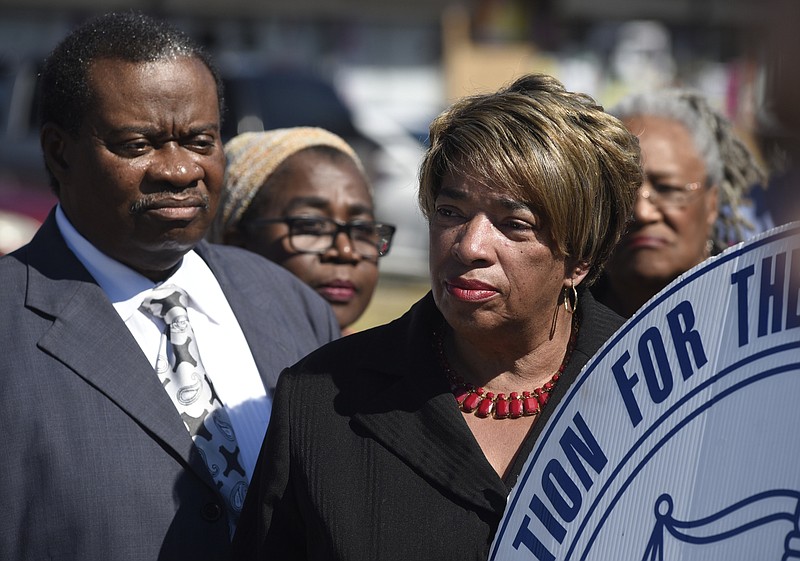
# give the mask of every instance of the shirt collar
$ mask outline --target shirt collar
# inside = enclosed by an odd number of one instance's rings
[[[156,283],[127,266],[103,253],[77,231],[70,222],[60,205],[56,205],[56,223],[68,247],[89,272],[107,296],[123,320],[127,321],[138,309],[144,298],[153,288],[162,284],[174,284],[186,291],[189,296],[189,305],[195,307],[214,321],[219,321],[224,309],[219,300],[220,296],[224,299],[221,289],[213,274],[201,257],[192,250],[185,255],[175,273],[162,283]]]
[[[185,255],[179,268],[169,279],[165,280],[163,284],[174,284],[186,291],[189,297],[189,305],[194,307],[204,314],[212,321],[216,323],[221,323],[228,307],[226,298],[215,276],[204,260],[195,251],[191,251]]]

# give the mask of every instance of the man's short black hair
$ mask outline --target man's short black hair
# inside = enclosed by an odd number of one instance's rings
[[[221,116],[223,108],[222,83],[218,72],[205,50],[187,35],[167,22],[133,11],[107,13],[96,17],[79,26],[57,45],[45,62],[40,78],[41,93],[39,111],[40,124],[55,123],[72,135],[77,135],[86,112],[92,101],[92,92],[88,86],[88,73],[92,63],[99,59],[115,59],[137,63],[152,62],[177,57],[193,57],[199,59],[208,67],[216,82]]]

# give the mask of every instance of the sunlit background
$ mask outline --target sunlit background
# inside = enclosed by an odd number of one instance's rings
[[[43,57],[73,26],[93,14],[114,9],[135,8],[173,21],[209,48],[225,76],[228,111],[224,131],[226,139],[240,132],[298,125],[321,125],[349,139],[366,161],[376,191],[378,218],[399,225],[394,247],[382,263],[381,281],[374,302],[355,328],[368,327],[397,317],[427,290],[427,228],[416,206],[417,168],[425,146],[428,124],[449,102],[463,95],[494,89],[524,72],[538,71],[555,75],[570,89],[588,93],[608,107],[628,92],[672,85],[690,86],[701,90],[732,119],[743,136],[764,157],[760,138],[770,126],[768,65],[764,54],[768,3],[745,0],[417,0],[0,0],[0,254],[25,242],[53,204],[41,163],[35,114],[36,72]]]

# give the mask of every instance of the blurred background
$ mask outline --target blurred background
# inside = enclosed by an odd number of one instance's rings
[[[774,113],[774,83],[779,73],[796,75],[796,57],[776,63],[772,29],[784,10],[797,14],[798,0],[442,0],[0,0],[0,255],[26,242],[55,202],[48,188],[39,149],[36,110],[36,74],[43,58],[71,28],[93,14],[111,10],[133,8],[171,20],[205,45],[216,58],[225,80],[227,109],[223,132],[225,140],[240,132],[298,125],[323,126],[346,138],[360,153],[374,182],[379,219],[397,224],[398,230],[391,253],[383,260],[380,285],[370,308],[354,328],[364,328],[396,318],[427,290],[427,227],[416,206],[417,173],[430,121],[453,100],[464,95],[493,90],[525,72],[546,72],[562,80],[569,89],[586,92],[608,107],[629,92],[678,84],[699,89],[732,119],[742,135],[768,164],[781,157],[772,142],[787,132]],[[796,33],[790,33],[787,40],[797,43]]]

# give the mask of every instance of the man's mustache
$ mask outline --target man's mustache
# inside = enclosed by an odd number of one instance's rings
[[[208,210],[210,204],[208,195],[204,194],[200,195],[182,193],[180,197],[176,197],[174,193],[166,192],[144,195],[132,203],[129,209],[129,213],[133,215],[140,214],[149,210],[159,208],[176,207],[199,206],[206,210]]]

